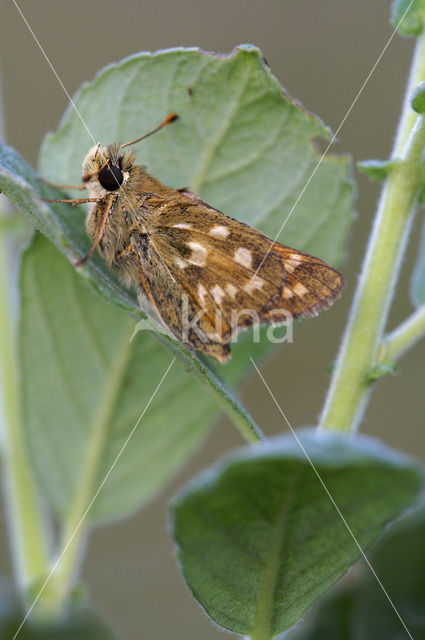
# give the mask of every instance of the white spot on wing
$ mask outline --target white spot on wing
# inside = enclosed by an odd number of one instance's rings
[[[230,232],[228,228],[224,226],[220,225],[217,225],[210,230],[209,233],[210,236],[222,239],[226,239],[229,236]]]
[[[207,293],[207,291],[205,287],[201,284],[199,284],[198,289],[198,298],[201,305],[201,306],[205,306],[205,296]]]
[[[293,297],[294,294],[291,288],[287,286],[286,285],[283,289],[282,293],[282,297],[288,299],[292,297]]]
[[[191,257],[188,260],[188,262],[194,265],[202,267],[206,265],[207,257],[207,252],[206,248],[202,245],[196,242],[188,242],[188,246],[192,251]]]
[[[254,275],[252,279],[244,286],[244,290],[249,294],[251,294],[254,289],[261,289],[264,283],[263,279],[255,275]]]
[[[175,228],[188,229],[192,229],[192,225],[189,223],[179,222],[181,223],[174,224],[173,227]]]
[[[301,283],[300,284],[299,282],[294,285],[293,289],[296,295],[301,296],[301,297],[308,293],[308,289]]]
[[[287,271],[291,273],[303,262],[303,257],[296,253],[288,253],[286,257],[285,256],[284,266]]]
[[[232,284],[228,282],[225,288],[227,294],[234,300],[238,290],[233,284]]]
[[[299,254],[295,253],[288,253],[287,258],[289,260],[293,262],[298,263],[303,261],[303,256]]]
[[[219,305],[220,305],[223,297],[224,297],[225,293],[222,288],[218,285],[216,285],[211,289],[211,293],[213,297],[215,302]]]
[[[247,268],[251,268],[252,262],[252,255],[251,251],[243,247],[239,247],[234,254],[234,260],[239,264]]]
[[[175,261],[177,265],[179,268],[184,269],[186,266],[187,268],[188,263],[184,260],[179,257],[176,257]]]

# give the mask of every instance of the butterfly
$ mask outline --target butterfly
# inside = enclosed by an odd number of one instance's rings
[[[261,324],[282,324],[301,316],[311,316],[328,307],[340,294],[345,282],[339,271],[320,259],[274,241],[252,227],[228,216],[206,203],[188,189],[174,189],[163,184],[138,165],[133,150],[124,150],[177,119],[177,114],[171,114],[156,129],[126,144],[95,145],[88,152],[83,162],[83,184],[76,187],[89,190],[90,198],[48,200],[54,202],[93,203],[86,219],[86,228],[92,243],[88,252],[76,265],[84,263],[97,248],[109,267],[119,273],[126,284],[136,288],[142,309],[155,318],[165,330],[187,347],[213,357],[222,362],[230,357],[230,343],[242,329]]]

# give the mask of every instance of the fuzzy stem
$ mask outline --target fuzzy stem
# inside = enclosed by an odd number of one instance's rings
[[[2,382],[4,422],[3,429],[3,457],[9,529],[14,558],[14,566],[18,584],[25,599],[27,589],[44,575],[48,566],[47,546],[42,517],[26,451],[19,404],[19,379],[16,364],[15,338],[11,314],[10,275],[8,268],[8,255],[10,259],[7,240],[0,233],[0,375]]]
[[[425,35],[418,39],[402,113],[392,156],[401,160],[392,170],[383,189],[355,297],[320,422],[320,428],[329,430],[354,431],[360,421],[369,396],[370,385],[366,380],[367,371],[376,363],[379,347],[403,256],[421,181],[421,162],[425,141],[425,122],[422,116],[412,116],[409,98],[412,88],[425,78]]]
[[[31,474],[25,445],[20,408],[19,387],[19,378],[16,353],[16,339],[14,327],[12,284],[14,270],[11,266],[16,255],[16,247],[8,237],[6,227],[0,229],[0,378],[2,387],[0,405],[0,423],[2,435],[1,450],[5,483],[5,498],[7,509],[10,539],[13,552],[14,568],[17,583],[24,601],[28,598],[28,589],[45,575],[48,565],[47,538],[37,494]],[[5,139],[3,112],[2,83],[0,77],[0,138]],[[0,222],[4,221],[9,213],[8,202],[4,201],[0,209]]]
[[[397,130],[393,150],[392,157],[397,158],[402,152],[405,147],[410,134],[417,117],[417,115],[410,106],[411,96],[414,90],[421,82],[425,80],[425,35],[423,33],[417,40],[404,98],[401,116]]]

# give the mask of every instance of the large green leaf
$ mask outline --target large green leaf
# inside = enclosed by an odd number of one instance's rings
[[[268,640],[292,626],[321,594],[342,575],[359,556],[359,550],[319,479],[319,475],[361,547],[366,548],[382,531],[386,523],[396,517],[416,499],[423,482],[423,474],[418,464],[366,437],[349,438],[339,435],[318,435],[310,429],[298,434],[315,470],[291,434],[264,445],[244,449],[221,462],[192,482],[174,502],[172,527],[177,545],[177,555],[191,592],[217,624],[257,640]]]
[[[160,348],[150,332],[140,332],[130,341],[136,323],[129,315],[93,294],[68,261],[44,238],[37,236],[31,247],[23,255],[21,276],[21,294],[20,349],[24,422],[29,450],[45,495],[63,517],[84,496],[83,504],[87,504],[105,477],[124,443],[172,360],[167,350]],[[217,404],[207,395],[200,393],[199,383],[180,362],[176,361],[94,504],[88,517],[94,520],[103,520],[121,516],[150,498],[197,447],[208,426],[217,414]],[[226,391],[221,386],[218,391],[226,402],[237,402],[226,396]],[[214,383],[210,372],[203,372],[201,379]]]
[[[341,589],[336,589],[315,608],[309,621],[290,634],[291,640],[314,640],[319,637],[329,640],[375,640],[402,639],[408,637],[405,626],[413,638],[425,638],[425,604],[424,600],[425,588],[425,511],[423,507],[420,511],[401,521],[387,532],[369,555],[370,562],[392,602],[390,601],[368,566],[362,566]]]
[[[260,52],[253,47],[241,46],[228,56],[208,54],[196,49],[171,50],[154,54],[138,54],[103,70],[91,84],[84,85],[74,100],[78,113],[70,106],[57,132],[46,137],[41,154],[41,173],[47,179],[61,183],[81,181],[81,163],[93,140],[102,142],[127,141],[152,129],[170,112],[178,112],[179,121],[139,145],[138,156],[152,174],[167,184],[176,187],[188,186],[216,208],[253,225],[274,237],[316,167],[321,155],[311,141],[318,136],[329,138],[329,130],[315,117],[305,111],[285,93],[264,62]],[[352,192],[349,157],[328,155],[321,163],[279,238],[286,243],[314,254],[334,264],[340,261],[345,238],[351,218]],[[68,226],[70,237],[81,224],[56,208],[56,215]]]
[[[313,142],[319,136],[329,138],[329,130],[315,117],[305,111],[287,95],[271,73],[258,50],[249,46],[241,46],[228,56],[208,54],[196,49],[181,49],[149,54],[138,54],[102,71],[91,84],[84,84],[66,113],[58,131],[47,136],[41,152],[41,174],[51,181],[66,184],[80,182],[82,158],[95,139],[104,142],[129,140],[157,125],[164,115],[174,110],[180,117],[177,122],[139,145],[140,159],[156,177],[175,187],[189,186],[214,206],[259,228],[274,238],[291,213],[278,239],[336,264],[340,261],[351,218],[353,193],[349,157],[330,155],[323,158]],[[0,188],[68,255],[84,255],[89,245],[83,225],[84,211],[64,205],[49,206],[38,199],[30,188],[36,186],[42,195],[54,197],[56,193],[40,183],[12,153],[0,155]],[[102,294],[127,308],[135,308],[135,298],[118,283],[98,257],[94,256],[79,272],[91,279]],[[247,366],[252,345],[241,339],[247,346],[234,351],[242,352]]]
[[[318,256],[336,265],[340,260],[351,219],[353,192],[350,159],[346,156],[327,155],[318,165],[321,155],[312,141],[319,136],[329,138],[329,129],[288,96],[271,73],[258,50],[247,45],[236,48],[229,56],[207,54],[197,49],[175,49],[154,54],[140,53],[100,72],[93,83],[84,85],[67,111],[57,132],[47,136],[41,152],[41,172],[44,177],[58,183],[78,183],[81,178],[81,163],[93,140],[105,142],[129,140],[151,129],[169,112],[178,112],[180,120],[139,145],[138,151],[140,159],[156,177],[175,187],[189,186],[214,206],[257,227],[274,238],[296,204],[278,240]],[[13,155],[3,154],[0,170],[0,187],[59,247],[70,255],[84,255],[89,245],[84,231],[83,212],[65,205],[48,206],[39,200],[20,179],[21,171],[29,185],[36,186],[36,181]],[[125,290],[109,272],[97,255],[79,271],[92,280],[101,294],[129,309],[136,305],[134,297]],[[252,347],[251,341],[242,339],[234,349],[247,368]],[[234,381],[233,368],[241,370],[240,361],[227,366],[225,375]],[[38,183],[38,191],[46,196],[55,197],[54,191]],[[257,353],[270,346],[263,340],[263,348],[255,347]]]
[[[92,141],[80,116],[97,141],[128,140],[150,129],[170,111],[178,112],[180,120],[139,145],[140,158],[154,175],[174,186],[190,186],[212,204],[230,214],[257,225],[274,237],[316,168],[321,155],[312,142],[317,136],[330,136],[323,124],[288,97],[271,73],[258,50],[245,45],[228,56],[211,55],[194,49],[138,54],[101,72],[92,83],[84,86],[73,100],[76,107],[68,110],[57,133],[47,136],[41,155],[41,174],[52,181],[71,183],[80,181],[81,162]],[[349,158],[330,156],[322,160],[279,239],[335,263],[342,257],[345,236],[351,219],[352,188]],[[43,184],[15,151],[2,147],[0,158],[0,188],[70,260],[85,253],[89,245],[84,229],[85,209],[43,202],[36,193],[54,197],[59,193]],[[254,345],[248,336],[234,347],[234,360],[225,367],[205,363],[160,334],[161,346],[146,335],[146,350],[138,360],[137,383],[142,389],[137,407],[142,411],[146,378],[151,381],[152,363],[164,363],[164,344],[193,369],[224,407],[249,428],[256,428],[214,372],[218,370],[234,385],[249,368],[249,355],[260,356],[270,345],[266,340]],[[30,380],[24,394],[34,442],[48,441],[54,424],[55,438],[80,451],[80,459],[91,432],[87,421],[95,416],[104,386],[81,385],[87,412],[81,417],[72,412],[64,419],[58,403],[54,406],[33,387]],[[54,368],[66,345],[79,342],[79,320],[71,326],[62,312],[64,291],[61,279],[62,268],[50,268],[43,305],[50,301],[48,320],[57,327],[55,340],[45,344],[43,366]],[[197,443],[214,413],[205,399],[205,411],[197,426],[188,416],[187,407],[197,406],[199,391],[184,375],[186,404],[177,417],[174,405],[164,405],[162,416],[163,430],[176,420],[185,424],[191,447],[182,444],[169,465],[164,460],[156,465],[166,478],[165,466],[172,472]],[[106,267],[96,254],[78,271],[104,298],[136,314],[137,300]],[[35,327],[41,317],[31,318],[31,304],[38,305],[41,297],[32,296],[29,267],[22,335],[26,342],[21,353],[27,358],[24,385],[36,369],[28,354],[40,344]],[[68,489],[59,490],[61,482],[53,483],[42,453],[33,448],[34,457],[41,455],[38,469],[49,497],[62,512],[74,490],[79,467],[70,476]],[[63,384],[71,389],[83,374],[74,360],[84,362],[86,371],[100,367],[94,351],[69,350],[70,369],[62,371]],[[132,498],[114,506],[120,514],[136,502],[136,494],[146,500],[153,486],[158,487],[160,473],[154,473],[152,481],[132,482]],[[122,353],[125,330],[109,330],[110,364]],[[104,309],[85,291],[84,306],[102,309],[94,326],[101,326]],[[97,506],[98,517],[111,517],[113,509]],[[41,257],[37,267],[44,275],[49,269],[48,261]],[[116,397],[116,412],[125,389],[120,389]],[[78,418],[86,425],[80,430],[72,421]],[[79,405],[80,386],[73,399]],[[106,464],[102,458],[100,469]]]

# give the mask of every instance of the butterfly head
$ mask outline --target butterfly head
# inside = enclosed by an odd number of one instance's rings
[[[129,142],[120,145],[116,144],[111,144],[101,148],[100,143],[91,148],[87,154],[83,162],[83,174],[82,179],[94,197],[102,198],[106,195],[117,191],[127,183],[130,178],[131,172],[135,163],[135,155],[133,151],[123,151],[124,147],[129,147],[146,138],[178,119],[178,115],[172,112],[164,119],[160,125],[151,131]]]
[[[89,150],[83,162],[83,181],[95,197],[101,197],[113,192],[117,191],[128,182],[135,160],[134,153],[130,151],[123,152],[119,144],[113,144],[102,147],[98,143]]]

